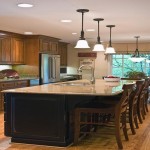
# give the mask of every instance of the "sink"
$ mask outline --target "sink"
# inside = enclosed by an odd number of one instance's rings
[[[69,86],[81,86],[92,85],[90,83],[86,82],[68,82],[64,83],[54,84],[56,85]]]

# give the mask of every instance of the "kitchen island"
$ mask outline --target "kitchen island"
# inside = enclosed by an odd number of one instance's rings
[[[47,84],[38,86],[22,88],[7,90],[4,91],[4,119],[5,135],[11,137],[11,141],[14,142],[37,144],[56,146],[66,146],[72,143],[73,139],[73,129],[74,121],[73,123],[74,118],[73,111],[75,107],[85,102],[94,101],[96,97],[105,96],[111,96],[116,95],[122,93],[122,85],[127,82],[132,83],[134,81],[125,81],[125,80],[118,82],[107,82],[103,80],[97,79],[95,84],[90,84],[88,80],[79,80],[67,82],[51,84]]]

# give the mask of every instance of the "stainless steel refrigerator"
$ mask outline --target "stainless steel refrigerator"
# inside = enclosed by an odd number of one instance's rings
[[[40,77],[39,81],[40,85],[43,84],[53,83],[56,82],[60,81],[60,55],[52,55],[48,53],[40,53],[39,56],[39,77]]]

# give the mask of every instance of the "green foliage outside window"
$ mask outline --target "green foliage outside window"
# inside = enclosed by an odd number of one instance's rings
[[[125,76],[125,77],[134,79],[138,79],[145,78],[146,74],[144,72],[134,71],[130,71],[126,73]]]
[[[129,60],[129,58],[132,56],[128,54],[123,55],[125,54],[116,54],[118,55],[113,55],[112,58],[112,74],[116,76],[125,77],[126,77],[126,76],[128,72],[141,72],[145,74],[143,75],[150,76],[150,63],[146,63],[146,61],[138,62],[140,63],[135,63]],[[146,54],[145,55],[143,54],[146,58],[150,59],[150,55]]]

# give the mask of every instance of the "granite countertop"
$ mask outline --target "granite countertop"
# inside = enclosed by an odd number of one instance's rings
[[[97,95],[102,96],[116,95],[122,92],[122,88],[123,84],[128,83],[133,84],[136,82],[129,80],[124,80],[117,82],[107,82],[101,79],[96,79],[96,80],[95,84],[90,84],[89,80],[85,80],[78,80],[65,82],[61,82],[57,83],[40,85],[32,87],[28,87],[15,89],[5,90],[2,92],[7,93],[22,93],[46,94],[61,94],[66,95],[64,94],[75,95]]]

